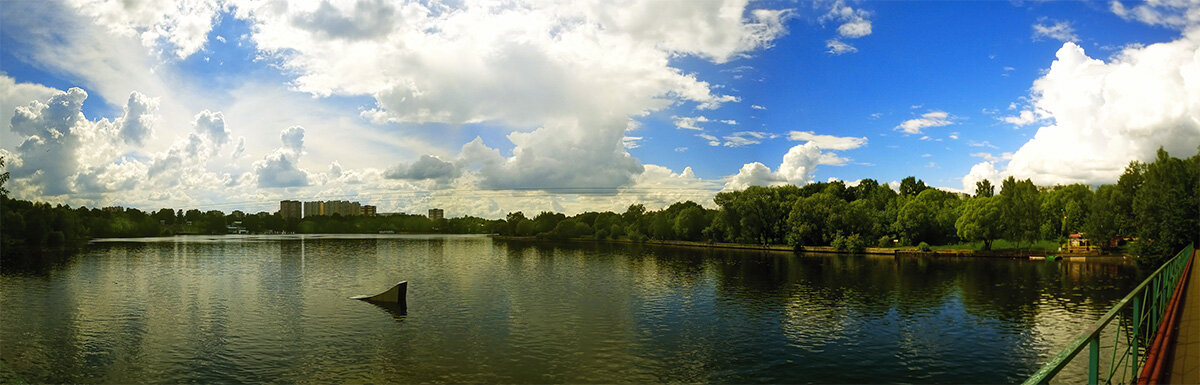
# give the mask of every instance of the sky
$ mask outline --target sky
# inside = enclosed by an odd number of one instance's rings
[[[49,0],[0,0],[0,152],[12,177],[5,186],[15,198],[91,207],[188,208],[274,212],[282,200],[348,200],[377,205],[379,212],[421,213],[439,206],[450,216],[502,217],[509,212],[621,210],[635,202],[653,209],[688,199],[712,208],[715,193],[748,187],[868,179],[894,184],[910,175],[947,190],[973,193],[976,181],[1026,177],[1041,185],[1114,183],[1130,160],[1149,161],[1160,147],[1177,157],[1192,156],[1200,147],[1200,0],[1108,1],[749,1],[741,0],[493,1]]]

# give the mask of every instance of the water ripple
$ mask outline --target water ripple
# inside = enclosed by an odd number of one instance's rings
[[[472,237],[391,236],[188,237],[100,242],[70,262],[40,275],[0,274],[0,358],[29,381],[61,383],[207,382],[594,383],[696,382],[777,383],[1017,383],[1122,296],[1136,281],[1137,272],[1130,266],[1098,263],[1031,263],[1026,261],[818,256],[632,246],[522,244]],[[410,281],[408,314],[346,298],[381,290],[400,280]]]

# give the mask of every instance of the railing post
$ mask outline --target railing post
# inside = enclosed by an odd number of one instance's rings
[[[1099,340],[1098,336],[1095,336],[1089,340],[1089,362],[1088,377],[1089,375],[1088,384],[1091,385],[1098,385],[1099,369]]]
[[[1138,359],[1139,355],[1138,347],[1140,319],[1140,306],[1139,302],[1140,296],[1134,296],[1132,303],[1133,309],[1133,321],[1132,325],[1133,329],[1131,344],[1132,346],[1131,350],[1132,354],[1131,367],[1132,368],[1131,375],[1134,379],[1137,376],[1139,363]]]

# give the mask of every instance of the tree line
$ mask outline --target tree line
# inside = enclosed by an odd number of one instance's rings
[[[237,211],[227,214],[217,210],[203,212],[194,209],[186,211],[166,208],[153,212],[145,212],[132,208],[86,208],[10,199],[6,196],[0,196],[3,224],[0,228],[0,250],[13,250],[73,246],[92,238],[152,237],[182,234],[225,234],[241,230],[253,234],[287,233],[318,234],[391,232],[396,233],[487,233],[491,228],[488,224],[493,221],[471,216],[433,220],[421,215],[404,214],[381,216],[318,216],[301,219],[283,218],[277,213],[264,212],[248,214]]]
[[[1187,159],[1171,157],[1161,148],[1152,163],[1131,162],[1116,183],[1093,188],[1082,184],[1037,187],[1031,180],[1008,177],[995,187],[988,179],[977,183],[974,196],[936,189],[913,177],[904,178],[896,189],[868,178],[850,186],[841,181],[767,187],[752,186],[743,190],[718,193],[714,199],[717,209],[708,209],[692,201],[675,203],[659,211],[647,211],[642,204],[631,205],[623,212],[586,212],[570,217],[560,213],[542,212],[531,218],[520,212],[510,213],[495,231],[505,235],[556,238],[586,237],[635,240],[675,240],[801,246],[831,246],[846,250],[860,250],[866,247],[922,246],[973,242],[990,251],[994,241],[1002,239],[1026,246],[1040,240],[1064,241],[1071,233],[1083,233],[1098,246],[1107,249],[1131,239],[1130,251],[1152,262],[1167,258],[1188,244],[1200,242],[1200,152]]]
[[[0,174],[0,247],[7,250],[75,245],[90,238],[160,236],[178,234],[225,234],[231,225],[251,233],[492,233],[553,239],[582,238],[641,240],[675,240],[801,246],[832,246],[850,251],[869,247],[918,246],[978,242],[985,251],[1000,239],[1027,245],[1039,240],[1061,240],[1073,233],[1084,233],[1098,245],[1107,248],[1112,240],[1133,239],[1130,251],[1154,261],[1169,256],[1189,243],[1200,241],[1200,152],[1187,159],[1173,158],[1160,148],[1153,163],[1131,162],[1115,184],[1092,187],[1080,184],[1039,188],[1029,180],[1005,179],[997,186],[986,180],[978,182],[974,196],[935,189],[912,176],[902,179],[897,190],[869,178],[852,185],[839,181],[766,187],[716,193],[714,210],[691,201],[678,202],[658,211],[646,210],[643,204],[630,205],[624,212],[585,212],[572,216],[546,211],[529,218],[522,212],[509,213],[504,219],[491,220],[470,216],[437,220],[418,215],[283,218],[278,214],[165,209],[152,212],[76,207],[9,199],[3,185],[9,173]]]

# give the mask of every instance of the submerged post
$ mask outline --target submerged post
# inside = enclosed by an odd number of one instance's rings
[[[362,300],[371,302],[388,303],[393,303],[398,304],[402,307],[406,307],[406,295],[407,281],[401,281],[383,293],[371,296],[363,295],[351,297],[351,299]]]

